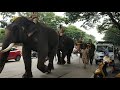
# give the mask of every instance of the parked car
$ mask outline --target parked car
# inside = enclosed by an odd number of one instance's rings
[[[14,59],[16,61],[20,61],[22,55],[20,50],[14,47],[12,47],[9,53],[7,60],[11,60]],[[1,51],[1,46],[0,49]]]

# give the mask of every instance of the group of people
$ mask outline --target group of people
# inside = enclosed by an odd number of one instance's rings
[[[81,56],[84,66],[85,69],[86,67],[86,65],[89,64],[90,61],[91,66],[93,64],[94,54],[95,49],[95,45],[93,44],[91,39],[90,38],[88,43],[84,43],[81,37],[76,43],[76,45],[75,43],[77,50],[76,48],[76,52],[80,53],[80,58]]]

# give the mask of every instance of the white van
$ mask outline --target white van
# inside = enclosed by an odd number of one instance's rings
[[[97,63],[102,61],[100,60],[103,60],[104,55],[103,48],[108,48],[109,53],[109,57],[113,60],[114,60],[114,44],[110,42],[97,42],[96,47],[95,54],[95,58],[94,56],[96,64],[99,64]]]

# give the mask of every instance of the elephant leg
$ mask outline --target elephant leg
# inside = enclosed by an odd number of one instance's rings
[[[48,73],[51,73],[51,69],[54,69],[53,63],[54,57],[54,55],[50,55],[49,58],[48,69]]]
[[[58,48],[57,53],[58,60],[57,64],[61,64],[61,59],[60,50]]]
[[[71,64],[70,58],[73,50],[69,50],[67,56],[67,64]]]
[[[49,59],[48,69],[51,71],[51,69],[54,69],[53,62],[55,54],[56,56],[57,49],[54,49],[50,51],[48,55]]]
[[[71,54],[72,53],[68,53],[67,56],[67,64],[71,64],[70,60]]]
[[[48,67],[44,64],[46,60],[47,54],[48,53],[40,52],[42,53],[38,52],[38,60],[37,67],[40,71],[44,73],[48,72]]]
[[[66,63],[65,59],[64,61],[66,54],[65,52],[62,52],[62,56],[61,63],[64,64]]]
[[[25,66],[25,72],[22,77],[25,78],[29,78],[33,77],[31,69],[31,50],[27,48],[24,46],[23,47],[22,51],[23,57],[23,58]]]

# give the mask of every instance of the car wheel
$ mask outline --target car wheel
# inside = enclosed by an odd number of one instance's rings
[[[15,60],[16,61],[20,61],[21,56],[17,56]]]

